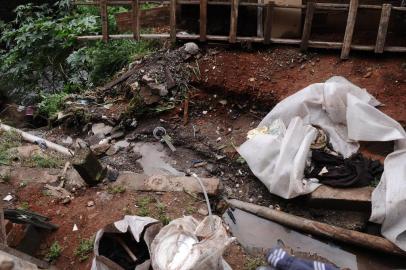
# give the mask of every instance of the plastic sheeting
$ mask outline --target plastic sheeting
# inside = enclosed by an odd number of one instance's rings
[[[358,150],[359,146],[358,141],[395,141],[395,147],[394,152],[387,156],[384,163],[384,173],[379,184],[372,195],[372,212],[370,220],[382,224],[382,235],[393,242],[401,248],[406,251],[406,132],[399,123],[374,107],[381,104],[364,89],[359,88],[342,77],[333,77],[324,83],[312,84],[277,104],[274,108],[261,122],[258,127],[268,127],[273,126],[275,121],[282,121],[287,127],[285,134],[257,134],[240,146],[239,152],[246,161],[253,172],[268,188],[270,192],[287,199],[312,192],[320,185],[316,179],[304,179],[304,169],[311,153],[310,146],[317,134],[317,130],[312,126],[320,126],[328,135],[333,149],[347,158]]]

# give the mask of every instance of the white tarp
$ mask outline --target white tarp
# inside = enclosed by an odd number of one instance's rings
[[[287,199],[310,193],[320,185],[315,179],[304,179],[304,169],[310,153],[310,146],[317,134],[317,130],[312,126],[319,126],[328,134],[330,142],[335,150],[345,157],[349,157],[359,149],[358,141],[395,141],[395,151],[386,157],[384,164],[384,173],[379,184],[372,195],[372,210],[371,221],[382,224],[382,235],[406,251],[406,132],[399,123],[374,107],[381,104],[364,89],[358,87],[341,77],[333,77],[324,83],[313,84],[278,103],[274,108],[260,123],[259,127],[269,127],[274,125],[275,121],[282,121],[287,128],[283,135],[261,134],[253,137],[240,146],[239,152],[246,161],[253,172],[268,188],[270,192]]]

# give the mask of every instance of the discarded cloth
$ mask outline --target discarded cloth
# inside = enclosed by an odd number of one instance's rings
[[[383,167],[379,161],[373,161],[364,157],[359,153],[355,154],[349,158],[345,158],[328,153],[322,150],[312,150],[311,158],[312,166],[313,166],[310,171],[305,173],[305,178],[316,178],[323,184],[335,187],[358,187],[367,186],[376,179],[380,179],[383,172]]]
[[[287,199],[310,193],[320,186],[317,179],[312,178],[308,179],[304,176],[304,168],[310,161],[310,147],[317,135],[317,130],[313,126],[321,127],[327,134],[333,149],[346,159],[358,151],[359,147],[358,141],[394,141],[394,152],[387,156],[384,163],[384,172],[378,185],[372,195],[372,212],[370,220],[382,224],[382,235],[406,251],[406,180],[406,132],[399,123],[374,107],[381,104],[364,89],[358,87],[342,77],[332,77],[324,83],[313,84],[278,103],[272,110],[261,122],[258,127],[271,126],[274,121],[282,121],[287,128],[285,133],[277,135],[261,134],[254,136],[239,147],[238,151],[245,160],[254,174],[266,185],[270,192]]]
[[[273,268],[268,268],[269,270],[273,269],[278,270],[338,270],[340,269],[330,264],[325,263],[317,261],[312,261],[294,257],[288,254],[287,252],[280,248],[274,248],[266,255],[266,262]],[[267,268],[261,268],[264,270]]]

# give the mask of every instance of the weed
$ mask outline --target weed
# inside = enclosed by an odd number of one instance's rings
[[[52,158],[47,156],[37,155],[34,155],[30,158],[29,163],[33,165],[32,166],[43,168],[57,168],[60,164],[60,162],[54,158]]]
[[[16,151],[13,151],[13,148],[17,147],[21,145],[21,135],[12,129],[11,131],[4,132],[0,132],[0,164],[6,165],[10,165],[10,164],[13,160],[17,158],[17,156]]]
[[[126,188],[122,186],[110,186],[108,189],[108,193],[113,194],[120,194],[125,192],[126,190]]]
[[[143,198],[139,199],[137,203],[139,207],[138,214],[138,215],[143,216],[149,216],[150,214],[148,206],[151,202],[151,198],[149,197],[141,197]]]
[[[51,246],[46,256],[46,259],[50,261],[53,261],[57,259],[61,254],[63,249],[62,248],[56,240]]]
[[[151,3],[147,2],[142,4],[141,5],[141,10],[144,10],[154,8],[158,6],[159,5],[155,3]]]
[[[21,210],[28,210],[29,208],[30,207],[28,202],[23,202],[19,205],[18,209]]]
[[[157,203],[156,205],[158,212],[158,219],[164,224],[162,225],[167,225],[172,220],[166,214],[166,206],[162,203]]]
[[[244,265],[244,269],[247,270],[254,270],[259,267],[265,265],[267,265],[266,261],[261,257],[248,257]]]
[[[191,215],[197,211],[197,208],[192,206],[188,206],[186,209],[186,213],[187,215]]]
[[[42,101],[38,104],[39,110],[40,113],[46,116],[50,117],[54,115],[59,111],[62,109],[66,95],[65,93],[55,93],[57,94],[42,95]]]
[[[79,245],[76,249],[74,253],[74,255],[78,257],[80,262],[87,260],[89,258],[89,254],[93,251],[93,248],[94,238],[92,237],[88,239],[81,239]]]

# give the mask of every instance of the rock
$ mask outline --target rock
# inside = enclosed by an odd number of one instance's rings
[[[93,207],[95,205],[94,201],[88,201],[87,203],[87,207]]]
[[[42,152],[39,146],[37,145],[25,145],[23,146],[17,147],[16,149],[19,157],[23,159],[27,159],[34,155],[41,154]]]
[[[114,139],[118,139],[124,137],[124,135],[125,135],[123,131],[115,131],[115,132],[111,134],[110,138],[113,140]]]
[[[20,182],[35,183],[50,183],[58,181],[58,176],[61,170],[57,169],[34,168],[22,167],[15,167],[10,171],[9,166],[0,166],[0,174],[3,175],[8,172],[12,180],[15,179]]]
[[[88,148],[89,145],[83,140],[79,138],[77,138],[75,142],[74,147],[76,149],[83,149]]]
[[[143,100],[146,105],[151,105],[160,101],[160,99],[159,95],[154,95],[151,90],[150,88],[146,87],[141,87],[141,89],[139,93]]]
[[[67,146],[71,146],[73,143],[73,139],[69,136],[67,137],[61,141],[62,145]]]
[[[92,125],[92,131],[94,135],[101,134],[105,135],[109,134],[112,130],[113,128],[110,126],[106,125],[103,123],[97,123]]]
[[[165,84],[148,83],[148,86],[151,90],[152,94],[158,95],[161,96],[166,96],[168,93],[168,91]]]
[[[120,150],[129,147],[130,143],[126,140],[122,140],[117,142],[113,145],[116,147]]]
[[[165,69],[165,78],[166,86],[168,90],[171,89],[176,86],[176,84],[175,80],[174,80],[172,75],[168,66],[166,66]]]
[[[90,148],[93,153],[97,156],[100,156],[104,154],[111,146],[111,145],[107,143],[102,143],[104,144],[96,144],[91,146]]]
[[[100,183],[104,178],[106,174],[106,169],[99,161],[93,153],[93,152],[87,149],[80,149],[82,150],[76,151],[75,156],[72,161],[72,165],[77,171],[86,183],[91,186]]]
[[[106,155],[111,156],[116,154],[119,150],[119,148],[114,145],[113,145],[107,150]]]
[[[174,191],[174,192],[186,190],[186,191],[193,192],[202,193],[202,190],[198,181],[194,177],[161,175],[156,175],[148,176],[144,174],[140,174],[132,172],[121,172],[114,185],[118,185],[126,187],[126,188],[138,191],[165,191],[169,192]],[[218,178],[200,178],[204,185],[208,194],[213,195],[219,194],[221,189],[220,182]]]
[[[207,206],[202,206],[204,207],[200,207],[197,212],[201,215],[206,216],[209,214],[207,208]]]
[[[110,166],[107,166],[107,171],[106,178],[110,181],[116,181],[119,175],[119,171]]]
[[[367,78],[371,77],[372,73],[372,71],[369,71],[362,77]]]
[[[199,48],[197,44],[193,42],[189,42],[185,44],[184,47],[185,52],[186,52],[191,55],[195,55],[199,52]]]
[[[65,175],[65,183],[64,187],[67,189],[73,191],[71,190],[79,189],[86,186],[86,183],[79,174],[74,168],[68,169]]]
[[[155,80],[152,78],[148,76],[150,75],[146,74],[142,76],[142,81],[146,83],[154,82]]]
[[[87,140],[88,141],[90,145],[94,145],[99,144],[99,142],[103,140],[105,137],[105,135],[100,133],[89,137]],[[85,147],[80,147],[83,148]]]

